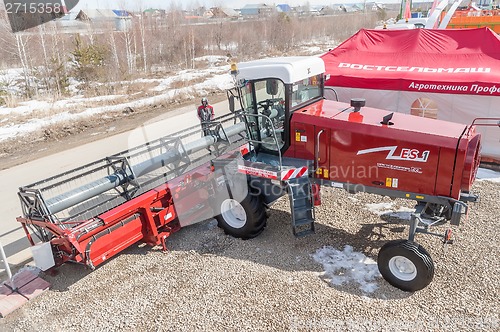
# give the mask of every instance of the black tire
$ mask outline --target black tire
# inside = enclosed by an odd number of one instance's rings
[[[221,213],[216,217],[219,226],[223,229],[226,234],[243,239],[249,239],[257,237],[265,228],[267,220],[267,216],[265,207],[260,196],[249,194],[240,202],[230,199],[225,199],[220,204],[220,209]],[[236,207],[236,209],[243,208],[244,212],[240,210],[235,213],[240,215],[236,218],[231,210],[227,209],[231,204],[239,204],[240,207]]]
[[[431,257],[423,247],[414,242],[406,240],[399,240],[386,243],[379,251],[377,262],[379,270],[383,277],[387,281],[392,285],[402,290],[411,292],[420,290],[424,288],[432,281],[434,274],[434,264]]]

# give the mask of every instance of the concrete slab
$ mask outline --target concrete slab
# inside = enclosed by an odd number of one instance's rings
[[[1,317],[5,317],[9,314],[15,310],[19,308],[29,301],[28,299],[20,294],[11,290],[11,289],[4,285],[0,286],[0,313]]]
[[[1,317],[5,317],[9,314],[43,293],[50,288],[50,283],[37,276],[29,270],[24,270],[13,276],[15,287],[13,285],[12,280],[9,280],[0,287],[0,313]]]
[[[50,283],[38,277],[37,277],[24,286],[18,289],[18,293],[20,294],[29,300],[31,300],[35,298],[43,293],[50,288]]]
[[[14,290],[17,288],[21,288],[22,286],[26,285],[38,277],[33,273],[28,270],[23,270],[13,275],[12,279],[11,279],[5,282],[5,285]]]

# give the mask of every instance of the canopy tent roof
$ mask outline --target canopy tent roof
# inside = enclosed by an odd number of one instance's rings
[[[500,95],[500,37],[487,27],[476,29],[445,30],[423,29],[399,30],[361,30],[334,49],[322,55],[327,71],[330,77],[326,84],[330,86],[405,91],[411,91],[458,94]]]

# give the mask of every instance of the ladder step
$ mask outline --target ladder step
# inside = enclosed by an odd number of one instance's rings
[[[302,219],[295,220],[294,226],[299,226],[311,224],[314,224],[314,220],[307,218],[300,218]]]
[[[311,203],[307,203],[297,204],[294,203],[294,210],[297,211],[306,210],[310,210],[312,209],[311,205],[312,205]]]
[[[310,234],[314,234],[315,232],[315,228],[314,223],[310,223],[310,224],[301,225],[293,227],[293,233],[295,237],[302,237]]]
[[[307,219],[314,220],[312,210],[308,211],[298,210],[300,211],[295,210],[297,211],[294,211],[294,220],[298,220]]]
[[[292,179],[286,182],[288,187],[289,197],[292,216],[292,226],[293,234],[297,237],[302,237],[315,232],[314,208],[313,201],[311,183],[307,177],[298,178]]]
[[[307,204],[303,205],[295,205],[295,207],[294,209],[296,213],[299,212],[303,212],[301,211],[307,212],[315,210],[313,209],[315,208],[311,207],[311,204]]]

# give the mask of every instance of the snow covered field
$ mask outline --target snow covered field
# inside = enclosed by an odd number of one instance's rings
[[[214,56],[208,57],[204,56],[196,60],[208,62],[208,68],[202,69],[183,70],[165,78],[151,79],[140,79],[128,82],[111,82],[106,84],[142,84],[152,86],[148,92],[152,96],[140,96],[136,98],[132,95],[110,95],[95,97],[84,97],[78,89],[76,81],[71,84],[70,90],[74,92],[73,96],[55,101],[41,100],[35,100],[19,102],[15,107],[0,106],[0,142],[31,133],[49,126],[68,121],[73,121],[95,115],[121,111],[127,107],[135,108],[183,99],[188,99],[194,96],[206,95],[214,91],[220,92],[231,87],[232,82],[229,73],[229,66],[227,57]],[[16,87],[11,83],[20,80],[22,71],[13,69],[0,74],[0,82],[10,82],[12,89]],[[178,88],[174,87],[179,82],[189,82],[199,80],[200,82],[193,85]],[[84,106],[99,103],[107,105],[92,107]]]

